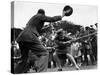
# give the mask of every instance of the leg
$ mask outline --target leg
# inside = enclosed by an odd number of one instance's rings
[[[56,62],[53,57],[53,61],[52,59],[54,65],[53,65],[55,69],[56,67]]]
[[[48,65],[49,54],[47,50],[45,48],[41,43],[37,36],[34,35],[34,43],[33,41],[30,45],[29,43],[29,48],[32,52],[34,56],[35,55],[39,58],[34,61],[36,66],[36,71],[39,72],[43,72],[47,71]]]
[[[87,50],[88,49],[85,49],[84,58],[84,62],[87,66],[88,64],[88,58],[87,55],[88,57]]]
[[[53,62],[53,66],[55,69],[56,65],[56,61],[54,60],[53,53],[51,55],[51,61]]]
[[[62,68],[60,60],[58,56],[58,54],[54,53],[53,57],[57,64],[57,66],[60,68],[57,70],[62,71]]]
[[[38,59],[40,60],[35,61],[37,68],[37,72],[46,72],[48,67],[48,60],[49,56],[47,55],[43,56],[42,56]]]
[[[49,56],[48,63],[48,67],[51,68],[52,57],[52,53],[50,52],[49,51]]]
[[[77,65],[75,60],[71,54],[67,53],[67,55],[68,57],[75,66],[78,71],[79,69],[78,65]]]

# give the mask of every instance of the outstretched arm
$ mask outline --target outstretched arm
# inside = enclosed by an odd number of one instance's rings
[[[41,19],[43,20],[41,21],[48,22],[55,22],[61,20],[63,18],[61,16],[57,16],[51,17],[43,15]]]
[[[46,22],[55,22],[60,20],[65,16],[65,12],[63,12],[61,16],[57,16],[51,17],[43,15],[42,16],[42,20]]]

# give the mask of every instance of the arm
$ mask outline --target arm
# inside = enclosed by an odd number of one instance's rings
[[[64,42],[56,40],[55,39],[55,43],[58,45],[64,45]]]
[[[65,15],[66,11],[63,11],[61,16],[57,16],[51,17],[43,15],[42,16],[42,20],[45,22],[53,22],[61,20]]]
[[[42,21],[47,22],[54,22],[58,21],[62,19],[62,17],[60,16],[48,17],[49,16],[42,15],[42,19],[41,17]]]

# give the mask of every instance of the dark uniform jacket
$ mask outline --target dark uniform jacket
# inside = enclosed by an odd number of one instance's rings
[[[24,29],[18,37],[17,40],[17,42],[23,41],[32,42],[38,42],[36,41],[34,40],[37,39],[37,38],[41,32],[43,30],[41,30],[44,24],[44,22],[54,22],[60,20],[61,20],[61,16],[59,16],[49,17],[41,14],[37,14],[31,18],[28,22],[25,29]]]

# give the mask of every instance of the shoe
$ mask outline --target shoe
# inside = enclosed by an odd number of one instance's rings
[[[80,69],[77,65],[76,70],[80,70]]]
[[[58,71],[62,71],[62,69],[58,69]]]

